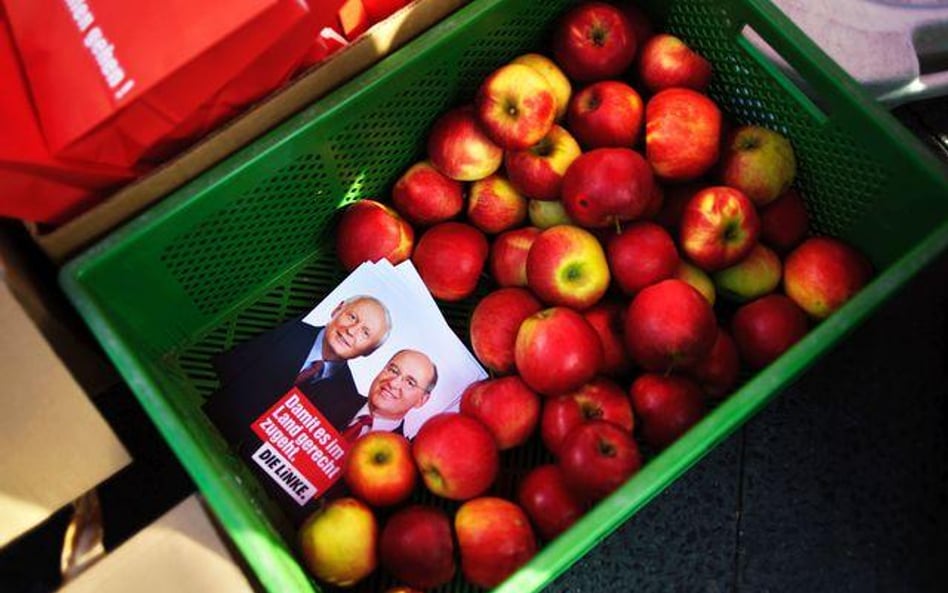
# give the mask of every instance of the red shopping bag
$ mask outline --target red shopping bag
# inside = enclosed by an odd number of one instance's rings
[[[43,133],[53,155],[79,162],[122,168],[146,162],[156,162],[181,148],[182,142],[199,137],[244,106],[279,86],[301,65],[314,40],[314,21],[307,4],[301,0],[231,0],[219,3],[194,2],[190,0],[152,0],[132,2],[121,0],[3,0]]]
[[[13,217],[38,222],[57,222],[69,217],[95,201],[100,191],[124,182],[134,177],[137,172],[127,168],[113,168],[102,166],[84,166],[52,157],[49,153],[35,116],[30,97],[12,42],[4,15],[0,9],[0,79],[3,83],[3,90],[0,94],[0,121],[2,125],[0,136],[0,216]]]

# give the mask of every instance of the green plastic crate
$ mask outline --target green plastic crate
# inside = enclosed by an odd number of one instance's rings
[[[270,593],[318,591],[296,559],[291,531],[245,466],[235,457],[199,408],[204,398],[218,386],[210,357],[311,307],[343,277],[331,253],[334,213],[347,203],[363,197],[384,196],[403,170],[423,156],[426,133],[436,117],[455,104],[470,100],[481,77],[518,54],[546,47],[552,24],[570,1],[476,0],[398,52],[175,193],[64,267],[60,282],[206,498],[247,563]],[[732,119],[778,128],[791,138],[799,159],[798,184],[807,201],[816,232],[843,237],[867,253],[880,273],[859,295],[768,368],[759,373],[672,446],[650,461],[638,474],[496,590],[523,592],[541,589],[745,421],[857,325],[948,245],[948,181],[943,166],[889,115],[873,103],[854,82],[766,0],[681,0],[644,2],[651,14],[713,61],[716,75],[710,92]],[[741,35],[749,25],[797,70],[819,99],[813,103]],[[462,336],[470,302],[443,308]],[[529,462],[536,452],[526,451],[509,459],[512,464]],[[471,590],[458,579],[446,591]]]

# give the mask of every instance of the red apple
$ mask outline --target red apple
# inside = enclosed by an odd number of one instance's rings
[[[682,259],[674,277],[689,284],[705,297],[709,304],[713,306],[716,300],[716,292],[713,281],[704,271]]]
[[[690,376],[694,379],[709,398],[717,399],[729,394],[737,383],[740,371],[740,360],[736,344],[733,339],[723,328],[719,328],[716,340],[709,354],[690,370]]]
[[[605,254],[599,241],[589,232],[579,227],[568,225],[559,225],[542,231],[535,239],[527,256],[526,269],[528,287],[543,301],[552,305],[563,305],[583,310],[596,303],[608,289],[610,278],[609,269]]]
[[[345,209],[336,228],[336,252],[342,266],[350,272],[366,261],[375,262],[384,258],[395,264],[405,261],[411,254],[414,243],[414,232],[411,226],[395,211],[389,207],[376,201],[364,199],[354,203]]]
[[[429,160],[440,172],[450,178],[461,181],[474,181],[485,178],[498,170],[503,160],[503,149],[498,146],[487,136],[478,123],[473,106],[468,105],[451,110],[440,117],[433,126],[428,136],[427,149]]]
[[[475,102],[478,119],[486,133],[497,145],[506,150],[523,150],[539,142],[550,130],[554,123],[556,112],[556,99],[552,88],[545,77],[536,70],[526,65],[510,63],[496,70],[486,78],[479,88]]]
[[[586,503],[571,490],[567,485],[561,469],[555,464],[546,464],[535,467],[523,478],[518,488],[517,501],[526,512],[542,537],[546,540],[551,540],[567,529],[585,513]]]
[[[809,231],[809,217],[803,200],[798,191],[791,187],[775,200],[759,209],[759,216],[761,224],[760,240],[782,254],[787,253],[803,241]]]
[[[524,150],[507,151],[505,157],[505,168],[512,184],[527,197],[542,200],[556,200],[560,196],[563,176],[571,164],[581,153],[580,147],[567,130],[555,124],[548,134],[536,144]]]
[[[525,320],[518,331],[515,348],[515,363],[522,379],[534,390],[546,396],[573,391],[592,379],[601,364],[602,347],[597,333],[579,313],[566,307],[555,307],[538,312]]]
[[[312,575],[327,583],[343,587],[351,586],[368,576],[377,566],[378,525],[371,509],[355,498],[344,497],[332,500],[312,514],[301,527],[298,534],[300,553],[303,563]]]
[[[862,254],[851,246],[837,239],[826,237],[814,237],[805,241],[786,257],[784,268],[784,288],[787,295],[809,315],[817,319],[825,319],[849,300],[870,280],[872,273],[871,264]]]
[[[480,381],[471,385],[463,392],[460,404],[460,412],[474,417],[483,423],[493,434],[500,450],[506,450],[522,444],[531,436],[539,421],[540,413],[540,397],[516,375]]]
[[[450,582],[455,573],[454,545],[451,519],[442,510],[429,506],[413,505],[399,510],[389,518],[381,532],[379,551],[381,565],[397,580],[420,589],[432,589]]]
[[[634,361],[647,370],[661,372],[674,368],[686,368],[696,363],[706,356],[713,346],[717,332],[717,325],[713,311],[705,298],[687,283],[676,279],[668,279],[643,289],[632,301],[627,310],[625,320],[625,333],[626,345]]]
[[[455,412],[445,412],[429,418],[419,430],[412,443],[412,454],[426,487],[435,495],[452,500],[466,500],[482,494],[492,485],[499,471],[499,455],[496,443],[489,429],[475,418]]]
[[[527,516],[521,508],[514,503],[497,497],[482,497],[462,503],[456,514],[454,522],[460,554],[462,573],[467,581],[478,587],[491,588],[499,584],[533,557],[536,552],[536,539]]]
[[[395,208],[406,220],[415,225],[426,226],[446,221],[456,216],[462,211],[464,204],[463,188],[461,183],[445,176],[436,169],[427,161],[422,161],[409,168],[396,182],[392,191],[392,202]]]
[[[541,429],[541,437],[547,449],[556,456],[560,456],[563,443],[570,432],[582,423],[594,420],[603,420],[613,423],[631,433],[634,427],[634,421],[630,401],[621,387],[608,379],[596,378],[574,391],[548,399],[543,407],[540,423]]]
[[[656,34],[641,46],[637,62],[639,78],[646,87],[653,93],[672,87],[683,87],[701,91],[705,90],[710,80],[712,71],[710,62],[687,45],[679,38],[669,34]]]
[[[610,377],[617,378],[624,377],[632,372],[632,361],[626,349],[623,336],[624,326],[623,319],[625,308],[624,304],[617,301],[601,301],[581,313],[598,334],[603,348],[603,358],[598,373]]]
[[[704,94],[685,88],[670,88],[655,94],[646,105],[646,157],[656,176],[670,181],[686,181],[695,179],[708,172],[718,159],[722,119],[721,112],[715,103]]]
[[[772,292],[780,285],[782,266],[779,256],[771,249],[758,243],[752,249],[748,255],[734,265],[714,273],[714,282],[718,293],[735,302],[746,302]]]
[[[680,224],[679,237],[683,252],[692,262],[706,271],[711,272],[732,266],[748,255],[757,242],[760,224],[756,210],[752,202],[738,190],[722,186],[715,186],[703,190],[694,195],[685,207]]]
[[[612,423],[602,420],[592,420],[578,426],[568,434],[562,445],[559,464],[566,482],[573,491],[587,500],[598,501],[614,491],[641,468],[642,461],[640,452],[630,432]]]
[[[534,241],[541,231],[538,227],[524,227],[504,232],[495,238],[490,249],[488,266],[491,276],[500,287],[527,287],[526,266],[527,255]]]
[[[796,160],[792,146],[788,139],[778,132],[757,125],[744,125],[732,131],[725,142],[720,165],[720,179],[723,184],[738,189],[759,206],[772,202],[789,188],[795,177],[796,171]]]
[[[393,432],[378,431],[367,433],[358,439],[347,454],[344,462],[343,477],[352,494],[368,504],[376,507],[389,506],[403,502],[410,496],[416,484],[417,476],[408,440],[404,436]]]
[[[556,120],[560,119],[565,115],[572,91],[572,86],[568,78],[554,61],[543,55],[536,53],[530,53],[519,56],[510,62],[514,64],[520,64],[528,66],[540,73],[546,80],[553,91],[556,101]]]
[[[561,17],[553,34],[553,52],[555,60],[572,80],[585,82],[618,77],[631,65],[636,53],[636,40],[632,25],[624,14],[614,6],[601,2],[583,2]]]
[[[758,369],[764,367],[777,358],[806,334],[808,330],[808,320],[806,314],[791,300],[782,294],[771,294],[741,306],[732,318],[732,332],[741,357],[751,368]]]
[[[420,276],[434,297],[446,301],[457,301],[471,295],[475,290],[488,255],[489,245],[483,233],[472,226],[457,222],[445,222],[431,227],[421,237],[413,255],[412,260]]]
[[[521,224],[527,217],[527,201],[507,179],[498,174],[494,174],[484,179],[476,181],[470,186],[467,210],[467,217],[469,222],[482,231],[489,234],[494,234],[511,229]]]
[[[648,373],[640,376],[630,386],[630,397],[640,428],[642,438],[650,447],[661,449],[670,444],[701,419],[705,413],[704,397],[699,387],[691,380],[684,377],[672,375],[661,375]]]
[[[479,301],[472,312],[469,327],[472,348],[479,361],[491,371],[501,374],[511,373],[514,369],[514,348],[519,327],[526,318],[538,312],[543,308],[540,302],[527,290],[516,287],[507,287],[492,292]]]
[[[571,100],[567,115],[568,126],[580,143],[587,149],[607,147],[623,147],[630,148],[637,142],[642,126],[644,111],[642,99],[632,87],[622,82],[611,80],[607,80],[594,83],[580,90]]]
[[[574,223],[567,213],[560,200],[534,200],[529,200],[528,207],[528,216],[532,225],[540,229],[545,229],[560,225],[573,225]]]
[[[655,181],[648,163],[639,153],[629,148],[599,148],[585,153],[576,159],[565,174],[562,189],[562,201],[567,214],[578,224],[585,227],[604,227],[615,226],[619,222],[631,221],[641,217],[647,209],[654,196]]]
[[[619,287],[625,294],[633,296],[645,287],[675,276],[681,262],[674,241],[667,231],[655,223],[642,221],[631,224],[609,242],[607,249],[607,257],[610,269]]]

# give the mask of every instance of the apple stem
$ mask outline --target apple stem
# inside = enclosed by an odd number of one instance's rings
[[[618,216],[615,216],[614,219],[616,234],[618,235],[622,233],[622,229],[621,222]]]

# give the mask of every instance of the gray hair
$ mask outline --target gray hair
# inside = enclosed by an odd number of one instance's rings
[[[341,304],[342,308],[360,301],[370,301],[379,306],[383,313],[386,327],[384,332],[373,346],[367,350],[366,355],[373,353],[377,349],[387,340],[391,333],[392,329],[392,319],[389,309],[377,298],[373,296],[365,294],[360,294],[345,299]]]

